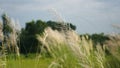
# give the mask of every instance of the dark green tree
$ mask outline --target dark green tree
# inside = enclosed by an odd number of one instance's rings
[[[21,31],[20,40],[20,52],[23,53],[27,53],[25,54],[30,53],[34,53],[40,51],[40,47],[38,45],[40,44],[36,38],[36,34],[38,34],[42,35],[44,31],[44,30],[47,26],[46,23],[40,20],[36,20],[38,21],[33,21],[26,23],[26,26],[24,30],[24,27]]]
[[[108,41],[109,39],[109,37],[105,35],[103,34],[105,33],[101,33],[99,34],[93,34],[90,36],[94,44],[95,45],[99,44],[103,46],[103,45],[107,39]]]
[[[59,22],[52,21],[48,21],[47,24],[47,25],[53,29],[54,30],[58,30],[59,31],[69,29],[76,30],[76,26],[71,23],[66,23],[68,24]]]
[[[67,27],[71,28],[72,30],[76,30],[76,26],[71,23],[67,23]]]

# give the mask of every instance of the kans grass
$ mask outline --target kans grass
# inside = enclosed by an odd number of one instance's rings
[[[27,57],[23,56],[25,55],[20,55],[18,58],[15,54],[7,55],[7,57],[0,58],[0,67],[3,68],[120,68],[120,41],[118,38],[117,40],[113,38],[101,47],[101,45],[99,44],[96,45],[96,48],[94,48],[92,40],[88,39],[86,35],[86,37],[81,37],[81,38],[73,31],[72,30],[68,31],[61,31],[61,32],[47,28],[45,31],[43,36],[38,35],[36,36],[39,41],[42,42],[41,53],[31,54]],[[3,60],[6,59],[5,61]]]

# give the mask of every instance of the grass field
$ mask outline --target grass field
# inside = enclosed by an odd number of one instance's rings
[[[37,59],[33,59],[27,58],[29,59],[25,58],[27,59],[24,58],[20,58],[22,59],[8,59],[7,62],[7,68],[48,68],[48,67],[50,64],[52,60],[51,58],[47,58],[43,59],[44,58],[37,60],[39,59],[35,60]]]
[[[73,34],[68,36],[66,41],[61,41],[62,36],[62,35],[59,36],[58,32],[56,36],[52,36],[52,33],[49,38],[44,41],[46,44],[47,50],[45,48],[41,48],[41,53],[34,54],[22,55],[22,54],[18,57],[14,54],[5,54],[8,56],[4,58],[7,60],[4,60],[6,65],[6,67],[0,67],[3,68],[120,68],[120,41],[119,39],[115,40],[114,39],[109,41],[107,42],[109,43],[104,44],[103,47],[99,44],[95,45],[96,47],[95,49],[92,40],[88,39],[85,39],[88,37],[82,37],[82,40],[76,40],[76,36]],[[40,37],[41,38],[39,35],[38,38],[38,40],[41,41]],[[3,59],[0,59],[0,63],[2,60]],[[63,38],[62,40],[64,40],[64,36]],[[69,34],[71,34],[70,32]]]
[[[64,44],[59,44],[59,46],[52,45],[52,47],[50,47],[51,51],[51,57],[49,57],[48,58],[47,53],[44,53],[40,55],[38,53],[37,57],[35,54],[31,54],[26,57],[22,55],[19,57],[15,57],[14,53],[13,55],[9,55],[7,58],[6,68],[119,68],[120,66],[120,62],[118,53],[119,54],[120,54],[118,51],[117,55],[112,54],[111,52],[104,49],[102,49],[100,45],[97,45],[96,49],[95,50],[92,46],[92,42],[83,40],[81,44],[78,46],[72,46],[70,47]]]

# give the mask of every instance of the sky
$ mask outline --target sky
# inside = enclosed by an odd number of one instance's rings
[[[120,0],[0,0],[0,14],[1,16],[4,12],[6,13],[12,18],[20,22],[21,27],[25,27],[25,23],[30,21],[32,20],[36,20],[40,19],[44,21],[48,21],[51,20],[56,21],[60,21],[69,22],[77,26],[77,30],[76,31],[81,34],[84,33],[100,33],[102,32],[107,33],[120,32],[120,30],[117,29],[111,26],[112,24],[119,25],[120,23]]]

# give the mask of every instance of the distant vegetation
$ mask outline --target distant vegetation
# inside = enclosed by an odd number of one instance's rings
[[[39,42],[38,41],[36,38],[37,33],[38,34],[42,35],[45,29],[45,28],[50,27],[54,30],[58,30],[58,31],[71,29],[74,30],[76,29],[76,26],[70,23],[65,24],[63,23],[53,21],[49,21],[47,22],[40,20],[35,21],[27,22],[25,28],[22,28],[20,36],[20,52],[25,54],[29,53],[33,53],[40,52],[40,49],[39,48],[41,47],[37,46],[42,44]]]
[[[26,23],[26,27],[24,28],[22,28],[20,36],[20,46],[19,44],[20,48],[20,52],[26,54],[30,53],[34,53],[39,52],[39,48],[38,45],[40,44],[36,38],[36,34],[38,34],[42,35],[44,31],[44,30],[47,26],[48,25],[44,22],[40,20],[36,21],[33,21]]]
[[[82,37],[84,36],[86,39],[91,39],[92,40],[94,44],[93,43],[94,47],[98,44],[101,44],[99,45],[103,46],[105,42],[110,40],[109,36],[108,36],[103,33],[99,33],[101,34],[94,33],[96,34],[90,34],[92,35],[88,34],[83,34],[79,36]],[[86,36],[87,36],[87,37],[86,38]]]
[[[76,26],[71,23],[68,23],[64,22],[66,23],[62,22],[57,22],[53,21],[49,21],[48,20],[47,25],[53,29],[54,30],[59,30],[59,31],[63,29],[66,30],[71,29],[76,30]]]

